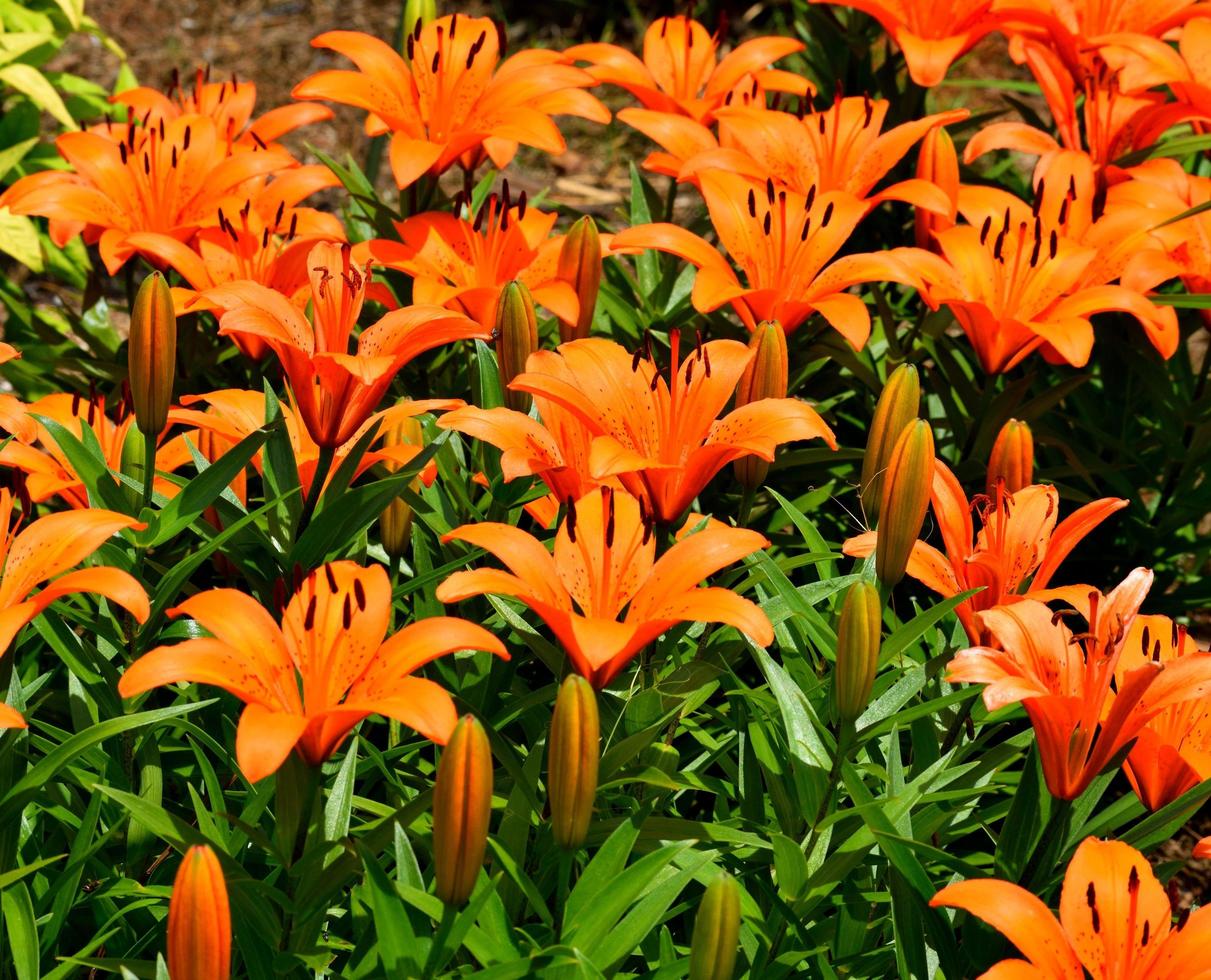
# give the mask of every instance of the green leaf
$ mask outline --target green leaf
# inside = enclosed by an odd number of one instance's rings
[[[141,542],[144,547],[155,547],[169,541],[192,523],[227,490],[233,479],[241,473],[268,438],[270,432],[263,427],[248,435],[212,464],[208,465],[164,505],[146,532],[150,536]]]
[[[0,909],[3,913],[8,939],[8,951],[10,962],[18,980],[40,980],[38,936],[32,899],[24,883],[17,883],[0,894]]]
[[[16,63],[0,67],[0,83],[5,84],[27,96],[34,104],[51,115],[68,130],[78,130],[79,126],[72,117],[61,97],[44,74],[29,65]]]
[[[6,206],[0,209],[0,251],[7,254],[36,273],[42,273],[44,266],[40,242],[37,228],[32,218],[25,216],[13,215]],[[5,166],[5,152],[11,152],[14,148],[0,152],[0,178],[9,167]],[[32,144],[35,140],[17,146]]]
[[[215,701],[211,699],[206,701],[172,706],[106,720],[72,736],[49,752],[26,772],[0,799],[0,823],[15,819],[19,810],[49,782],[54,775],[88,749],[109,738],[192,712]]]

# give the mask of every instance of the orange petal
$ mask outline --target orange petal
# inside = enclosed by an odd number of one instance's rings
[[[481,626],[453,617],[433,617],[412,623],[390,637],[378,650],[372,663],[350,688],[349,700],[378,699],[396,697],[396,683],[437,657],[461,650],[487,651],[509,660],[508,652],[500,640]]]
[[[26,722],[22,715],[14,709],[6,704],[0,703],[0,729],[19,728],[24,728],[28,727]]]
[[[1065,875],[1060,902],[1060,919],[1082,962],[1093,976],[1112,976],[1122,964],[1141,950],[1143,937],[1147,935],[1152,943],[1162,943],[1170,929],[1171,909],[1167,896],[1146,859],[1128,844],[1117,841],[1101,841],[1091,837],[1085,839],[1073,855]]]
[[[236,734],[236,754],[239,767],[247,779],[254,783],[276,772],[285,761],[309,724],[306,715],[275,711],[258,704],[249,704],[241,714]]]
[[[963,909],[978,917],[1003,934],[1050,980],[1082,980],[1084,975],[1079,961],[1059,923],[1042,901],[1015,884],[993,879],[959,881],[940,890],[929,903],[934,907],[945,906]]]
[[[1032,579],[1031,591],[1046,589],[1059,566],[1072,550],[1105,519],[1128,505],[1128,500],[1119,498],[1103,498],[1085,505],[1070,515],[1055,528],[1047,544],[1043,560]]]

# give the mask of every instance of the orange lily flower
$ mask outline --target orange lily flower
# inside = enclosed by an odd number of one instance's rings
[[[136,87],[117,94],[111,98],[111,102],[127,107],[132,119],[138,119],[145,126],[168,122],[184,115],[206,116],[212,119],[219,135],[226,145],[226,151],[265,149],[281,137],[303,126],[331,119],[334,113],[326,107],[313,104],[293,104],[274,108],[253,120],[257,92],[255,82],[238,80],[234,75],[229,81],[211,82],[208,67],[197,69],[192,87],[182,87],[176,73],[167,93],[148,87]],[[94,131],[112,131],[111,124],[105,124]]]
[[[1004,960],[982,975],[982,980],[1018,978],[1040,980],[1179,980],[1207,980],[1211,973],[1206,967],[1205,947],[1211,934],[1211,906],[1184,913],[1174,926],[1169,898],[1146,858],[1127,843],[1088,838],[1079,845],[1066,869],[1057,920],[1042,901],[1018,885],[998,879],[973,879],[954,883],[940,890],[929,904],[962,909],[983,920],[1010,940],[1024,957]]]
[[[435,347],[458,340],[489,337],[489,331],[464,316],[430,305],[417,305],[390,312],[359,335],[355,354],[349,354],[351,338],[366,295],[370,271],[351,261],[349,247],[320,242],[308,254],[312,314],[311,321],[286,297],[256,282],[242,281],[216,287],[203,294],[204,300],[225,310],[220,322],[221,334],[245,334],[263,339],[282,364],[291,387],[295,405],[312,439],[322,448],[334,449],[349,441],[373,413],[398,370],[415,357]]]
[[[234,445],[266,424],[266,399],[263,391],[229,389],[181,398],[182,406],[206,404],[206,410],[185,407],[172,409],[169,416],[170,422],[194,427],[198,434],[208,434],[212,440],[211,452],[201,449],[203,453],[216,459]],[[465,403],[459,399],[434,399],[402,402],[374,414],[343,444],[336,448],[334,463],[337,468],[372,424],[381,423],[376,441],[381,443],[397,420],[432,412],[445,411],[463,407]],[[319,463],[320,450],[290,405],[279,403],[283,421],[294,455],[304,496],[309,492]],[[377,463],[386,462],[403,467],[422,452],[422,447],[404,443],[374,447],[364,453],[353,474],[355,478]],[[421,479],[430,485],[436,477],[436,463],[430,462],[421,473]],[[262,454],[258,452],[252,462],[257,471],[261,470]]]
[[[1124,771],[1140,799],[1151,810],[1159,809],[1211,776],[1211,696],[1171,705],[1151,720],[1141,731],[1124,764]],[[1116,669],[1116,686],[1122,689],[1130,672],[1149,662],[1167,666],[1183,658],[1205,655],[1184,629],[1165,616],[1137,616],[1127,638]]]
[[[1144,36],[1163,38],[1188,21],[1206,13],[1206,5],[1199,0],[1116,0],[1107,3],[1094,0],[1007,0],[1003,14],[1012,41],[1021,38],[1046,45],[1073,75],[1087,74],[1102,56],[1103,48],[1114,43],[1124,35]]]
[[[597,82],[616,85],[629,91],[646,109],[686,116],[703,125],[712,121],[715,111],[732,101],[737,92],[745,91],[763,106],[765,92],[772,91],[805,97],[813,93],[807,80],[793,73],[767,68],[771,63],[804,50],[803,43],[788,37],[761,37],[746,41],[718,61],[718,41],[702,24],[686,16],[661,17],[648,26],[644,39],[642,60],[623,48],[608,43],[590,43],[573,46],[563,53],[568,60],[590,62],[589,72]]]
[[[0,448],[0,465],[21,471],[26,475],[26,489],[32,502],[41,503],[57,497],[72,508],[84,510],[90,506],[87,488],[74,466],[47,428],[34,420],[34,414],[56,421],[79,439],[86,424],[91,428],[107,465],[114,471],[121,471],[123,445],[135,420],[125,400],[118,406],[116,422],[107,415],[104,397],[94,395],[86,399],[76,395],[56,393],[37,400],[26,406],[28,421],[34,425],[34,438],[27,444],[14,440]],[[176,446],[157,458],[157,471],[166,472],[189,460],[187,449],[182,456]],[[170,497],[177,492],[177,486],[158,476],[154,482],[155,492]]]
[[[760,533],[715,522],[675,543],[657,561],[655,536],[651,516],[636,498],[623,491],[604,487],[568,504],[568,513],[556,534],[553,556],[541,542],[516,526],[493,523],[466,524],[444,536],[443,540],[460,540],[490,552],[509,570],[479,569],[454,573],[437,588],[437,599],[448,604],[481,594],[513,595],[535,611],[558,638],[576,671],[601,689],[645,646],[680,621],[708,621],[734,626],[764,646],[773,641],[773,631],[766,616],[756,605],[725,588],[698,588],[699,581],[769,544]]]
[[[1166,358],[1174,354],[1180,337],[1174,308],[1157,304],[1143,294],[1177,272],[1164,263],[1163,238],[1149,229],[1164,218],[1139,213],[1143,202],[1129,202],[1117,183],[1102,203],[1098,199],[1098,178],[1091,159],[1081,152],[1057,150],[1046,167],[1038,167],[1035,200],[1032,206],[999,188],[966,186],[959,191],[959,210],[972,227],[993,229],[1018,228],[1020,238],[1022,225],[1033,228],[1040,239],[1046,234],[1050,253],[1050,231],[1085,250],[1085,259],[1079,275],[1064,291],[1069,298],[1084,297],[1080,304],[1107,303],[1106,308],[1130,312],[1143,327],[1150,342]],[[1091,330],[1073,320],[1059,334],[1070,346],[1070,355],[1086,359],[1093,340]],[[982,341],[1005,350],[1018,334],[1010,329],[997,337],[983,336]],[[1044,356],[1053,361],[1058,358],[1052,343],[1042,344]],[[1041,244],[1035,265],[1044,264]],[[1181,213],[1180,205],[1165,216]],[[1071,304],[1060,304],[1071,313]],[[1157,202],[1160,208],[1172,202]],[[1109,285],[1118,278],[1120,286]]]
[[[1192,858],[1205,860],[1211,859],[1211,837],[1203,837],[1195,846],[1192,852]]]
[[[1143,250],[1124,273],[1124,281],[1136,289],[1146,289],[1171,278],[1180,277],[1188,290],[1197,293],[1211,291],[1211,213],[1204,211],[1171,223],[1165,222],[1211,200],[1211,179],[1188,174],[1176,160],[1156,159],[1122,172],[1130,178],[1112,186],[1107,193],[1106,211],[1118,215],[1124,223],[1143,229],[1152,247]]]
[[[907,574],[947,599],[975,587],[983,590],[958,605],[956,612],[973,645],[988,641],[977,614],[995,607],[1011,604],[1047,588],[1053,575],[1070,552],[1105,519],[1129,504],[1124,498],[1103,498],[1084,505],[1057,524],[1060,497],[1054,486],[1029,485],[1012,494],[999,484],[994,497],[979,496],[969,502],[957,478],[945,464],[936,459],[931,501],[943,542],[944,552],[920,540],[914,544],[907,568]],[[877,532],[870,531],[845,541],[844,554],[863,558],[875,551]],[[982,525],[978,533],[973,528],[972,512],[978,513]],[[1031,585],[1024,595],[1020,591],[1028,579]]]
[[[995,0],[966,0],[945,4],[934,3],[929,0],[810,0],[815,3],[835,3],[862,11],[878,21],[902,50],[910,77],[918,86],[931,87],[943,81],[951,65],[987,34],[1001,27],[1001,19],[993,11]]]
[[[846,290],[858,283],[884,280],[919,286],[916,262],[933,258],[916,248],[899,248],[874,253],[848,255],[830,262],[868,209],[867,204],[842,191],[801,194],[788,189],[776,190],[771,179],[763,185],[738,174],[713,169],[701,172],[698,182],[720,241],[745,274],[746,287],[723,256],[708,241],[676,224],[656,223],[629,228],[614,236],[611,249],[615,254],[652,248],[675,254],[698,268],[691,298],[696,309],[704,314],[729,303],[751,331],[762,320],[778,320],[789,333],[814,313],[818,313],[856,349],[863,347],[870,332],[870,317],[864,301]]]
[[[1054,797],[1070,800],[1078,797],[1117,754],[1154,718],[1173,705],[1211,695],[1211,655],[1185,656],[1163,664],[1148,660],[1124,672],[1122,683],[1112,690],[1120,657],[1140,606],[1152,582],[1152,571],[1138,568],[1106,597],[1080,586],[1054,590],[980,613],[980,623],[995,645],[972,647],[959,652],[949,664],[948,681],[984,684],[983,701],[990,711],[1021,701],[1033,725],[1047,786]],[[1089,627],[1076,635],[1040,599],[1061,598],[1078,608]]]
[[[271,148],[227,155],[215,123],[207,116],[182,115],[154,126],[129,126],[126,141],[117,141],[95,132],[67,132],[56,139],[56,147],[72,169],[65,171],[44,171],[21,178],[0,197],[0,207],[7,205],[13,213],[51,218],[50,234],[59,247],[80,232],[88,244],[97,243],[108,272],[113,275],[136,251],[128,239],[137,232],[156,232],[186,242],[201,227],[212,223],[217,206],[231,199],[244,200],[240,190],[247,182],[298,164],[286,151]]]
[[[317,241],[345,241],[345,232],[338,216],[298,205],[300,201],[323,188],[340,185],[338,179],[326,166],[303,166],[282,173],[247,197],[242,207],[228,215],[222,206],[215,209],[216,227],[201,228],[189,244],[162,232],[139,232],[128,237],[128,244],[152,261],[173,267],[186,281],[189,287],[173,287],[174,308],[179,316],[210,308],[219,317],[223,313],[201,301],[201,294],[217,286],[241,280],[254,281],[283,294],[302,307],[310,296],[306,257]],[[232,337],[247,356],[260,360],[268,350],[259,337]]]
[[[843,191],[865,202],[871,208],[886,200],[903,201],[932,212],[947,214],[953,209],[946,192],[930,181],[914,178],[898,182],[876,193],[874,188],[917,142],[936,127],[963,120],[970,114],[965,108],[930,115],[881,132],[891,103],[866,97],[836,97],[832,108],[800,116],[757,108],[728,108],[719,112],[721,140],[727,146],[689,159],[679,176],[684,180],[707,168],[729,170],[763,182],[769,176],[776,186],[784,186],[806,196],[814,185],[819,192]]]
[[[280,626],[258,601],[234,589],[213,589],[193,595],[169,613],[188,616],[213,635],[151,650],[129,667],[119,682],[119,693],[128,698],[165,684],[188,682],[215,685],[245,701],[236,736],[236,758],[245,777],[253,783],[276,771],[294,748],[309,765],[317,766],[331,756],[359,721],[375,713],[398,721],[443,745],[458,719],[451,696],[434,682],[410,675],[431,659],[463,649],[485,650],[508,659],[502,643],[481,627],[458,619],[439,617],[416,621],[387,639],[392,603],[390,582],[381,565],[364,568],[348,560],[326,564],[308,575],[287,605]]]
[[[558,215],[528,208],[524,191],[515,205],[510,199],[508,184],[505,180],[500,198],[493,192],[472,220],[461,217],[462,195],[455,200],[454,213],[428,212],[412,216],[395,225],[401,241],[377,239],[355,246],[353,257],[405,272],[413,278],[413,300],[418,303],[443,306],[466,314],[489,331],[493,328],[499,295],[503,286],[514,279],[525,283],[535,301],[562,319],[575,323],[580,305],[572,285],[558,277],[558,261],[564,236],[550,236]]]
[[[1180,30],[1177,49],[1157,37],[1130,33],[1108,36],[1099,51],[1109,64],[1117,70],[1120,86],[1126,91],[1133,92],[1165,85],[1169,87],[1178,103],[1171,109],[1170,123],[1188,119],[1211,120],[1211,67],[1208,63],[1208,54],[1211,50],[1211,18],[1197,17],[1188,21]]]
[[[1040,157],[1043,171],[1053,156],[1062,149],[1086,152],[1092,158],[1103,188],[1112,162],[1130,149],[1149,145],[1181,117],[1159,92],[1124,92],[1116,73],[1098,53],[1087,57],[1077,67],[1067,63],[1063,55],[1040,41],[1021,36],[1013,36],[1009,51],[1017,63],[1026,63],[1041,89],[1059,138],[1021,122],[994,123],[978,131],[965,147],[964,158],[967,163],[992,150],[1007,149]]]
[[[529,357],[526,370],[509,387],[531,394],[542,422],[515,410],[468,407],[444,415],[437,424],[486,441],[502,450],[502,470],[507,481],[525,475],[539,475],[562,501],[576,500],[598,485],[619,485],[644,502],[645,512],[663,523],[675,521],[716,474],[735,460],[752,454],[771,462],[777,445],[790,440],[822,438],[835,449],[834,434],[814,410],[798,399],[772,398],[753,401],[720,418],[754,352],[745,345],[728,339],[699,344],[683,362],[679,356],[679,336],[671,333],[671,365],[667,382],[642,350],[633,355],[615,342],[593,337],[561,345],[557,352],[539,351]]]
[[[1071,238],[1062,203],[1057,218],[1006,196],[982,195],[976,197],[960,192],[960,208],[974,224],[958,225],[934,233],[943,261],[921,265],[927,283],[926,296],[931,305],[947,305],[969,339],[985,372],[1005,373],[1040,348],[1047,360],[1082,367],[1091,355],[1094,338],[1092,314],[1117,310],[1133,315],[1162,356],[1172,356],[1178,341],[1176,318],[1171,308],[1155,306],[1141,291],[1107,282],[1125,268],[1128,252],[1118,247],[1106,231],[1123,226],[1119,220],[1085,237],[1086,244]],[[1047,190],[1055,188],[1059,198],[1069,197],[1070,183],[1055,183],[1047,170]]]
[[[28,406],[10,393],[0,393],[0,431],[8,432],[22,442],[28,443],[36,439],[38,428],[36,423],[28,414]],[[0,365],[21,357],[21,353],[13,346],[0,341]]]
[[[145,526],[125,515],[99,509],[59,512],[39,518],[20,531],[21,515],[14,514],[13,499],[9,489],[0,489],[0,620],[0,656],[10,647],[18,632],[58,598],[75,593],[91,593],[108,599],[130,612],[140,624],[146,620],[150,607],[143,587],[129,573],[113,567],[101,566],[70,571],[119,531],[128,528],[140,529]],[[0,704],[0,727],[26,727],[23,718],[13,709]],[[44,586],[38,593],[30,595],[40,584]]]
[[[554,154],[563,153],[567,146],[550,116],[568,113],[605,124],[611,115],[586,89],[596,83],[590,74],[566,63],[556,51],[526,50],[498,64],[501,53],[497,24],[490,19],[454,15],[418,25],[407,41],[408,61],[380,39],[359,32],[331,31],[314,38],[312,46],[335,50],[354,62],[360,71],[321,71],[295,86],[293,96],[299,99],[325,99],[367,110],[366,131],[370,136],[391,133],[389,158],[398,187],[406,189],[426,173],[437,176],[458,161],[470,173],[488,156],[498,169],[508,164],[520,143]]]

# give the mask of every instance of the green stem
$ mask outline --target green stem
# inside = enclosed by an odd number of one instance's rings
[[[332,466],[335,456],[335,447],[323,446],[319,451],[316,469],[308,491],[296,530],[295,539],[299,538],[308,526],[315,512],[319,498],[322,492]]]
[[[1019,879],[1022,886],[1033,893],[1038,893],[1045,878],[1054,868],[1066,842],[1072,811],[1072,801],[1064,799],[1053,799],[1053,809],[1040,837],[1038,844],[1031,855]]]
[[[144,449],[143,488],[140,511],[150,507],[152,503],[157,449],[157,436],[144,433],[145,444]]]
[[[743,488],[737,521],[739,527],[748,527],[752,508],[755,498],[756,489],[746,485]]]
[[[948,729],[941,744],[940,754],[945,755],[953,748],[963,727],[971,715],[976,700],[972,698],[963,704]]]
[[[678,191],[678,181],[674,178],[670,178],[669,185],[664,203],[664,213],[663,220],[671,223],[673,215],[675,203]]]
[[[422,976],[427,980],[433,977],[438,967],[441,955],[458,914],[458,910],[447,904],[443,906],[442,916],[424,965]]]
[[[570,882],[572,863],[574,855],[571,851],[560,849],[558,858],[557,877],[557,899],[555,911],[556,936],[561,935],[564,926],[563,917],[570,888]]]
[[[854,732],[852,722],[843,722],[839,728],[835,753],[825,789],[812,822],[804,852],[810,857],[819,834],[819,826],[830,808],[839,778],[841,768],[848,753]]]

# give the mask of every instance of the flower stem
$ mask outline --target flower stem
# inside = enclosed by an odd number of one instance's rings
[[[320,448],[316,468],[309,488],[306,497],[296,530],[295,539],[299,538],[308,526],[315,512],[319,498],[326,482],[335,457],[335,447],[324,446]]]
[[[155,467],[158,437],[145,434],[143,477],[143,486],[140,511],[151,506],[153,494]]]

